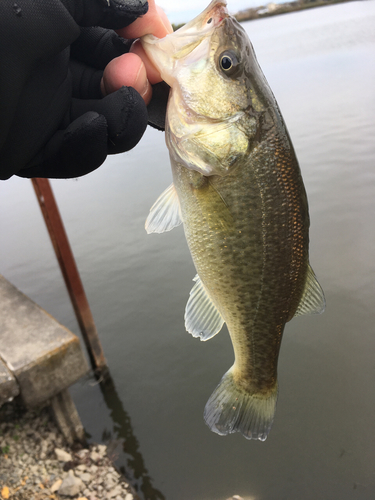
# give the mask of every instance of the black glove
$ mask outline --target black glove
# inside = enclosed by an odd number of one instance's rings
[[[127,87],[102,98],[99,86],[104,67],[112,59],[128,51],[131,42],[122,39],[113,31],[107,28],[118,29],[126,26],[148,11],[148,3],[144,0],[0,0],[0,179],[6,179],[15,174],[24,177],[41,177],[64,178],[81,176],[99,167],[108,154],[123,152],[135,146],[142,136],[147,125],[148,116],[144,101],[133,88]]]

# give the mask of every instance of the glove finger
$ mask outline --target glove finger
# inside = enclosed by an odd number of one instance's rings
[[[100,89],[100,83],[103,75],[103,71],[94,69],[80,62],[71,59],[69,66],[72,77],[72,95],[74,98],[85,99],[99,99],[103,97]]]
[[[105,161],[107,154],[107,125],[105,117],[93,112],[89,112],[81,116],[71,123],[67,129],[58,131],[50,140],[45,147],[31,163],[34,164],[16,173],[19,177],[75,178],[84,175],[96,169]]]
[[[139,93],[131,87],[123,87],[117,91],[112,93],[101,99],[95,100],[90,99],[86,100],[73,99],[71,109],[71,120],[75,119],[88,111],[95,111],[99,114],[104,116],[107,122],[108,130],[108,154],[114,154],[130,150],[139,142],[147,126],[148,117],[146,105]]]
[[[119,29],[127,26],[133,22],[140,16],[145,15],[148,9],[148,4],[146,0],[61,0],[76,22],[82,27],[95,26],[100,26],[104,28]]]
[[[71,57],[97,69],[104,70],[105,66],[113,59],[125,53],[129,52],[132,40],[126,40],[117,35],[114,31],[98,27],[81,28],[81,33],[77,40],[71,46]]]

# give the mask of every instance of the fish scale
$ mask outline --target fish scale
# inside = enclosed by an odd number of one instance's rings
[[[265,440],[273,422],[278,392],[277,365],[284,326],[294,315],[323,312],[325,305],[324,295],[310,266],[308,257],[309,231],[308,203],[297,159],[277,103],[259,66],[247,35],[237,21],[229,15],[222,0],[214,0],[201,15],[173,34],[161,39],[148,35],[142,39],[143,48],[171,87],[167,110],[166,140],[171,160],[173,183],[159,198],[151,209],[146,225],[147,232],[165,232],[183,222],[186,238],[197,273],[185,312],[185,327],[194,336],[206,341],[218,333],[225,321],[231,338],[235,360],[207,402],[204,413],[205,420],[210,429],[221,435],[240,431],[247,439]]]
[[[265,169],[260,154],[257,160],[249,158],[252,169],[244,168],[224,177],[211,177],[208,182],[214,188],[213,199],[205,199],[205,203],[200,203],[200,196],[195,197],[190,194],[190,172],[182,166],[174,166],[174,182],[181,204],[187,242],[198,273],[226,322],[235,347],[236,364],[246,370],[255,392],[267,385],[272,389],[275,383],[278,349],[283,328],[290,311],[288,304],[294,282],[291,257],[295,243],[303,228],[293,231],[287,245],[285,235],[292,222],[289,214],[306,212],[306,207],[292,207],[284,203],[285,195],[284,190],[271,170],[270,175]],[[229,230],[218,231],[223,210],[225,215],[234,206],[232,225]],[[236,349],[245,331],[251,345],[257,345],[255,353],[248,349]],[[303,285],[305,277],[301,272],[297,276]],[[227,199],[227,192],[232,194],[230,203],[224,204]],[[274,273],[277,268],[284,269],[284,274]],[[275,335],[279,331],[276,346],[272,341]],[[254,168],[254,163],[258,163],[262,168]],[[267,184],[267,190],[260,187]],[[268,352],[271,344],[272,355]],[[234,192],[237,200],[233,199]]]

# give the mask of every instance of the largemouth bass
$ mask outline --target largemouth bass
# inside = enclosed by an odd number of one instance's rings
[[[278,392],[277,366],[284,325],[296,315],[323,312],[325,305],[324,295],[309,264],[308,249],[309,216],[307,199],[299,167],[293,147],[276,101],[256,59],[253,48],[243,28],[228,12],[224,0],[214,0],[199,16],[174,33],[160,40],[150,34],[142,38],[142,46],[171,89],[167,108],[166,141],[170,154],[174,182],[159,198],[151,209],[146,224],[148,233],[168,231],[183,222],[186,238],[198,274],[186,307],[185,322],[187,331],[202,340],[208,340],[218,333],[225,322],[231,337],[236,360],[207,402],[204,412],[205,421],[212,431],[222,435],[239,431],[248,439],[265,440],[273,422]]]

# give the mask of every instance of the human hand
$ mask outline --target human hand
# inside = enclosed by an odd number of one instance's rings
[[[127,54],[126,66],[121,59],[130,48],[132,41],[120,39],[110,28],[119,29],[123,36],[141,36],[144,28],[159,36],[157,29],[166,29],[162,21],[152,13],[140,20],[135,32],[127,35],[123,29],[147,11],[147,2],[140,0],[112,0],[108,3],[101,0],[36,0],[17,0],[17,10],[12,0],[1,0],[0,5],[0,59],[6,71],[0,72],[0,178],[6,179],[15,174],[25,177],[78,177],[95,169],[104,161],[107,155],[131,149],[138,142],[146,127],[148,118],[144,99],[134,88],[121,86],[133,84],[148,101],[150,92],[146,87],[153,80],[143,63],[134,54]],[[107,95],[102,99],[101,87]],[[109,63],[117,57],[120,61]],[[146,19],[152,24],[147,27]]]
[[[162,81],[159,71],[155,67],[150,61],[138,40],[135,41],[130,48],[129,53],[124,54],[110,61],[104,70],[101,86],[102,95],[106,95],[119,89],[123,86],[129,86],[135,88],[143,98],[146,104],[149,104],[152,94],[152,85]],[[161,38],[174,31],[165,13],[160,7],[156,5],[154,0],[148,0],[149,8],[148,12],[130,25],[117,31],[118,35],[125,39],[137,39],[146,34],[152,34]]]

